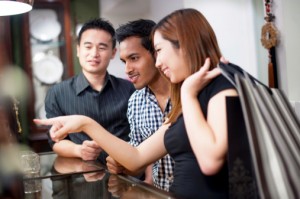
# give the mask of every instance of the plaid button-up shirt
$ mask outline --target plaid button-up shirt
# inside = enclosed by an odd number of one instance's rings
[[[157,100],[151,90],[147,87],[140,90],[136,90],[129,99],[127,116],[129,121],[131,132],[129,135],[130,139],[130,144],[134,146],[138,146],[142,142],[154,133],[162,125],[164,117],[166,117],[172,107],[169,99],[167,105],[164,111],[162,112],[158,104]],[[154,185],[157,187],[168,191],[173,181],[173,171],[174,163],[170,156],[167,155],[161,159],[154,164],[153,169],[153,177]]]

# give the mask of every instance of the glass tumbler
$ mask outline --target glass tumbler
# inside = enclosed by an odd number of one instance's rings
[[[21,166],[23,171],[24,177],[23,175],[24,188],[24,192],[27,193],[33,193],[41,191],[42,188],[41,179],[37,179],[40,175],[40,158],[38,154],[31,151],[22,151],[20,156],[21,160]]]

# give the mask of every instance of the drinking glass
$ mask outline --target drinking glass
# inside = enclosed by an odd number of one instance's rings
[[[24,177],[23,176],[24,186],[24,192],[27,193],[32,193],[41,191],[42,186],[41,183],[41,179],[35,179],[40,176],[40,158],[38,154],[31,151],[22,151],[21,154],[20,158],[21,162],[21,166],[23,171]]]

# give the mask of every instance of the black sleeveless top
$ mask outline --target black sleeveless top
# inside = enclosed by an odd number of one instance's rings
[[[173,125],[171,125],[165,135],[164,140],[165,146],[168,152],[175,162],[174,175],[174,181],[170,189],[170,191],[180,198],[189,198],[193,199],[200,198],[228,198],[228,174],[226,161],[221,170],[216,174],[211,176],[207,176],[202,173],[199,166],[188,139],[183,117],[182,114]],[[224,90],[234,88],[234,87],[224,76],[220,75],[209,84],[199,93],[198,97],[205,119],[207,116],[207,108],[209,100],[217,93]]]

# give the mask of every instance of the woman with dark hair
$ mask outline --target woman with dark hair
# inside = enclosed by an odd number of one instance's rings
[[[52,125],[50,133],[54,141],[59,141],[71,132],[83,131],[96,141],[113,158],[129,170],[138,170],[155,161],[169,153],[175,162],[174,179],[170,191],[180,198],[228,198],[228,175],[226,167],[227,139],[226,109],[225,96],[237,96],[236,90],[220,73],[216,67],[221,57],[216,37],[213,30],[203,15],[195,9],[182,9],[173,12],[161,20],[155,27],[153,31],[153,43],[156,54],[156,65],[172,83],[171,96],[172,108],[169,117],[160,129],[136,148],[129,145],[125,142],[112,136],[102,127],[90,118],[83,116],[76,116],[60,117],[47,120],[34,120],[39,124]]]

